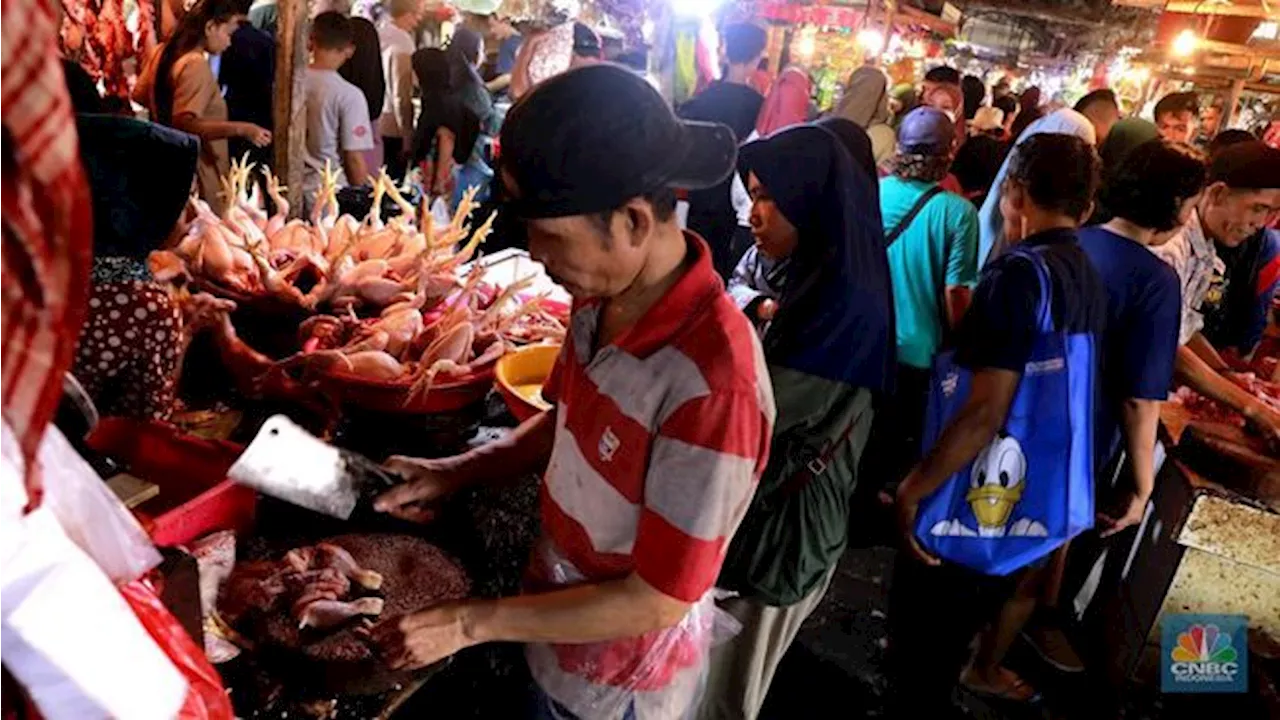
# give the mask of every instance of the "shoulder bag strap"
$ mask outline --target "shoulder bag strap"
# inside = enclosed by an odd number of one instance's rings
[[[799,491],[825,472],[832,457],[848,440],[862,413],[855,413],[841,433],[827,444],[818,455],[804,464],[801,468],[791,475],[781,487],[781,492],[785,494],[792,494]]]
[[[919,213],[935,196],[944,191],[938,184],[935,184],[922,193],[908,212],[890,232],[885,236],[885,247],[892,245],[911,224]]]

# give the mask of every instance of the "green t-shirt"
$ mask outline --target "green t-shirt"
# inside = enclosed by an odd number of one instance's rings
[[[941,342],[945,288],[949,286],[974,286],[977,280],[976,250],[978,239],[978,213],[969,201],[951,192],[943,192],[934,196],[887,250],[893,286],[896,321],[898,359],[901,363],[922,369],[929,368]],[[885,233],[890,233],[908,213],[918,199],[933,183],[890,176],[880,180],[880,200]]]

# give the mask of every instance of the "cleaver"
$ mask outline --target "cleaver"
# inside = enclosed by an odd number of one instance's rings
[[[362,499],[369,498],[401,482],[402,478],[387,471],[364,456],[331,446],[315,437],[283,415],[274,415],[265,422],[253,440],[228,472],[228,477],[235,482],[286,502],[343,520],[348,519]]]

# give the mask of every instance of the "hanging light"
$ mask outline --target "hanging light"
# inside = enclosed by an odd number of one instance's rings
[[[883,49],[885,40],[884,34],[878,30],[873,28],[865,28],[857,32],[856,40],[866,53],[871,54],[879,53]]]
[[[806,59],[812,57],[816,50],[816,28],[811,26],[807,26],[801,30],[796,46],[797,54]]]
[[[1172,50],[1175,55],[1182,57],[1190,56],[1199,47],[1200,39],[1195,32],[1189,29],[1185,29],[1177,35],[1172,44]]]

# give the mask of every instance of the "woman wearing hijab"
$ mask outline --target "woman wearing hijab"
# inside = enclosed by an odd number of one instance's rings
[[[805,122],[810,117],[812,107],[810,99],[812,83],[807,73],[798,67],[790,66],[783,70],[764,101],[758,114],[755,127],[743,142],[747,142],[768,136],[781,129]],[[723,252],[717,252],[719,245],[712,242],[713,262],[726,283],[746,251],[752,246],[750,216],[752,201],[742,177],[735,175],[728,181],[730,202],[736,215],[737,223],[728,245]]]
[[[785,127],[805,122],[810,116],[812,82],[805,71],[795,66],[789,66],[781,73],[764,101],[757,119],[755,130],[757,136],[763,138]]]
[[[892,155],[896,141],[896,134],[890,125],[888,79],[882,71],[873,66],[866,65],[855,70],[851,75],[845,87],[843,95],[834,115],[847,119],[865,130],[872,144],[873,156],[878,165]]]
[[[445,192],[452,178],[455,166],[465,166],[469,160],[480,136],[480,118],[453,92],[449,57],[446,52],[437,48],[423,48],[413,54],[412,63],[419,87],[423,88],[420,110],[411,147],[411,159],[414,164],[428,161],[428,192],[436,197]]]
[[[233,304],[201,293],[180,303],[168,283],[157,280],[148,265],[148,255],[182,234],[180,220],[198,164],[199,144],[196,137],[155,124],[117,116],[80,116],[77,120],[82,158],[90,183],[94,216],[94,253],[88,316],[72,370],[102,415],[166,420],[172,411],[182,355],[193,331],[231,309]]]
[[[1018,146],[1030,136],[1038,134],[1064,134],[1075,135],[1091,145],[1096,145],[1096,134],[1093,124],[1083,115],[1071,109],[1063,108],[1041,118],[1026,127],[1003,162],[979,211],[979,233],[978,262],[980,268],[1004,249],[1004,219],[1000,209],[1001,191],[1012,160],[1018,151]]]
[[[718,586],[740,594],[720,605],[742,623],[742,632],[714,651],[701,718],[756,718],[778,663],[804,620],[823,597],[846,540],[850,497],[857,482],[857,469],[871,423],[873,397],[892,390],[894,353],[894,326],[890,282],[874,181],[833,133],[819,126],[794,126],[743,147],[739,156],[753,197],[752,224],[758,251],[775,262],[768,286],[733,294],[745,311],[761,321],[762,343],[778,409],[769,460],[744,520],[729,546]]]
[[[476,70],[483,58],[483,41],[479,33],[464,27],[458,27],[445,51],[449,74],[448,101],[462,108],[478,121],[479,136],[467,145],[464,137],[461,149],[454,152],[455,156],[461,155],[462,150],[466,150],[466,160],[455,169],[451,208],[456,209],[464,193],[471,187],[478,187],[477,202],[487,198],[489,182],[494,175],[484,158],[484,137],[494,132],[495,115],[492,98]],[[424,85],[424,94],[431,91]]]

